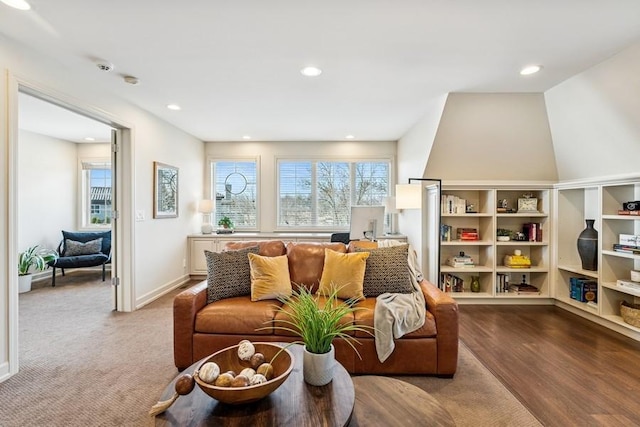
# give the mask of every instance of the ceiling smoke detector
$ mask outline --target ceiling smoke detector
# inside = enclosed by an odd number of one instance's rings
[[[97,60],[96,65],[101,71],[108,72],[112,71],[114,69],[114,65],[111,63],[107,61],[98,61]]]

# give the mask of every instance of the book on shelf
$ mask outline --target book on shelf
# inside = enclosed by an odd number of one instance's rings
[[[640,235],[626,234],[619,234],[619,239],[618,243],[621,245],[638,246],[640,246]]]
[[[631,254],[640,255],[640,246],[627,245],[623,244],[613,244],[613,250],[616,252]]]
[[[620,279],[616,281],[616,286],[624,290],[629,290],[637,292],[640,292],[640,283],[627,280],[622,280]]]
[[[456,236],[457,240],[470,241],[474,241],[479,240],[479,235],[476,228],[457,228],[456,232]]]
[[[508,289],[509,294],[510,293],[515,293],[521,295],[536,295],[540,294],[540,293],[539,289],[531,285],[525,284],[518,284],[516,285],[510,285]]]
[[[446,263],[450,266],[456,268],[464,268],[475,267],[475,264],[473,258],[469,256],[464,254],[462,251],[458,256],[453,256],[448,258]]]
[[[625,215],[636,216],[640,216],[640,211],[634,211],[622,210],[618,210],[618,215]]]
[[[458,197],[454,195],[449,195],[443,194],[441,197],[441,214],[466,214],[466,200]]]
[[[452,239],[453,227],[449,225],[445,224],[444,223],[441,227],[441,241],[448,242],[450,242]]]
[[[509,287],[509,281],[510,279],[509,274],[503,273],[497,273],[496,276],[496,292],[499,293],[503,293],[508,291]]]
[[[464,283],[463,279],[457,276],[447,273],[441,273],[440,282],[440,289],[445,292],[463,292],[464,288],[463,287]]]
[[[597,281],[588,278],[578,277],[570,277],[570,298],[580,302],[586,303],[592,301],[595,303],[597,302],[598,292]]]
[[[542,242],[542,223],[526,223],[522,225],[523,234],[528,241],[535,242]]]

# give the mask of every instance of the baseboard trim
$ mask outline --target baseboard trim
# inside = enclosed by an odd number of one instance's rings
[[[5,362],[0,364],[0,383],[4,382],[6,380],[11,377],[11,376],[9,372],[9,362]]]
[[[179,287],[190,281],[189,275],[184,275],[179,278],[172,281],[146,294],[136,298],[135,303],[135,310],[139,309],[161,297]]]

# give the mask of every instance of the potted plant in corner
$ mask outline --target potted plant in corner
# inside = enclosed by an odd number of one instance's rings
[[[29,292],[31,289],[32,275],[32,271],[40,271],[44,270],[49,262],[54,261],[57,257],[57,253],[51,250],[39,247],[39,244],[28,248],[23,252],[19,254],[18,263],[18,271],[19,293]]]
[[[222,227],[222,229],[218,229],[218,233],[227,234],[229,233],[233,233],[233,229],[234,225],[232,220],[227,216],[223,216],[218,222],[218,226]]]
[[[286,315],[286,319],[275,320],[281,325],[275,324],[274,328],[291,332],[299,336],[304,347],[303,352],[303,375],[305,382],[317,386],[327,385],[333,379],[333,367],[335,363],[335,350],[333,344],[334,338],[343,338],[360,357],[359,353],[353,344],[359,344],[358,340],[347,333],[351,331],[362,331],[372,335],[373,327],[362,325],[356,325],[349,323],[340,323],[343,317],[356,311],[366,309],[355,306],[357,299],[340,300],[337,296],[339,289],[333,286],[330,294],[324,298],[324,302],[304,286],[300,286],[298,290],[293,292],[291,296],[284,298],[279,298],[284,304],[277,309]]]

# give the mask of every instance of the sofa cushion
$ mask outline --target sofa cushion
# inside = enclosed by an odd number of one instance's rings
[[[365,297],[376,297],[381,294],[386,293],[410,293],[415,290],[411,282],[411,277],[408,262],[408,245],[393,246],[373,249],[355,248],[355,252],[369,252],[370,256],[367,260],[363,286],[363,292]]]
[[[66,257],[73,256],[85,255],[89,255],[101,253],[102,243],[102,238],[97,238],[99,239],[91,240],[86,242],[82,242],[69,239],[65,239],[64,246],[64,253]]]
[[[281,303],[271,300],[251,302],[249,295],[248,296],[231,297],[208,304],[197,313],[195,321],[195,332],[219,334],[254,335],[269,335],[273,333],[272,322],[275,315],[277,308]]]
[[[59,257],[49,264],[58,268],[75,268],[92,267],[102,265],[109,261],[109,257],[101,252],[97,254],[85,255],[72,256],[68,257]]]
[[[354,321],[356,325],[364,325],[373,328],[374,326],[374,318],[376,298],[369,298],[358,302],[355,307],[359,309],[354,312]],[[435,337],[437,333],[435,318],[431,312],[427,310],[424,325],[416,331],[407,334],[402,338],[424,338]],[[359,338],[371,338],[371,335],[364,331],[356,331],[355,336]]]
[[[286,247],[289,265],[290,278],[294,287],[305,286],[313,293],[317,292],[319,284],[323,271],[325,255],[325,248],[331,249],[338,252],[346,253],[346,245],[340,242],[334,243],[306,242],[289,242]]]
[[[276,299],[289,296],[292,292],[292,288],[289,273],[288,260],[286,255],[271,257],[248,253],[249,258],[251,281],[251,301],[257,301],[271,299]]]
[[[219,252],[204,251],[207,263],[208,275],[207,280],[208,286],[208,303],[227,298],[251,294],[251,287],[250,266],[248,256],[249,253],[258,253],[258,248],[256,246],[235,251]]]
[[[327,296],[334,292],[334,288],[337,289],[337,297],[343,299],[363,299],[363,282],[367,260],[369,256],[369,252],[351,253],[339,253],[330,249],[325,249],[325,259],[323,271],[320,282],[318,293]]]
[[[278,326],[291,328],[293,327],[286,322],[291,322],[290,309],[285,303],[281,310],[277,310],[274,319],[274,326],[275,324],[274,333],[275,335],[290,336],[298,336],[298,334],[277,328]],[[348,313],[340,320],[340,324],[353,324],[354,320],[354,316],[353,313]],[[320,295],[316,295],[315,298],[319,306],[323,307],[326,303],[327,297]],[[345,331],[346,335],[354,336],[354,331]]]

